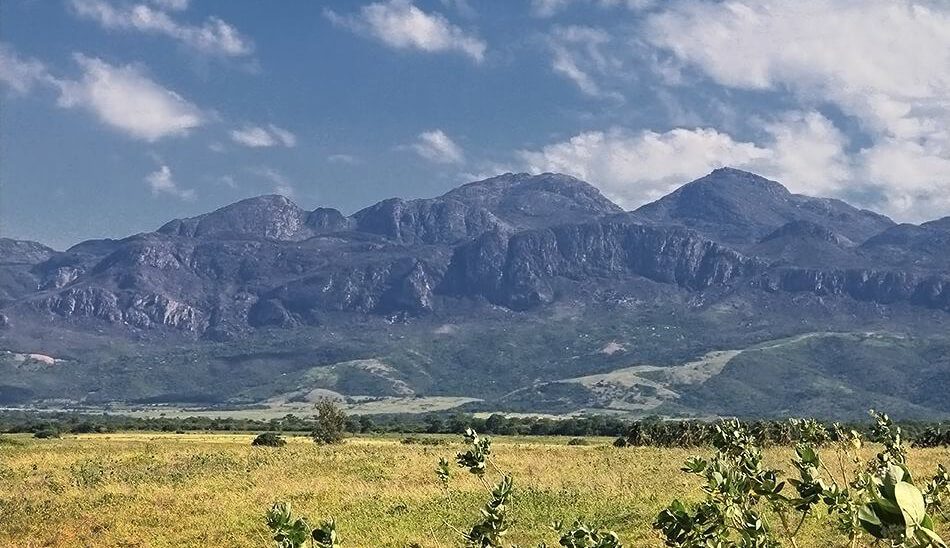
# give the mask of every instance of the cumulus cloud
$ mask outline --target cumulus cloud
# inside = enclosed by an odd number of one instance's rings
[[[616,92],[604,90],[599,82],[605,74],[616,73],[621,69],[622,62],[605,51],[605,46],[611,42],[611,35],[601,29],[582,26],[569,26],[565,27],[555,27],[548,37],[548,45],[552,54],[552,68],[556,73],[569,79],[585,94],[595,97],[610,97],[621,100],[623,96]]]
[[[483,61],[487,44],[476,35],[468,32],[451,23],[439,13],[427,13],[418,8],[410,0],[390,0],[386,2],[373,3],[362,7],[358,14],[342,15],[328,9],[324,13],[334,24],[350,29],[355,32],[375,38],[391,48],[422,51],[431,53],[440,52],[457,52],[466,55],[477,62]]]
[[[94,114],[104,123],[133,137],[151,142],[167,137],[187,134],[189,130],[201,126],[205,121],[205,116],[200,109],[176,93],[161,86],[146,76],[140,68],[131,65],[119,66],[112,65],[100,59],[77,54],[75,58],[84,73],[79,80],[57,80],[56,84],[60,89],[59,105],[66,108],[82,108]]]
[[[770,152],[751,143],[737,142],[728,135],[711,128],[676,129],[663,133],[648,131],[632,131],[616,128],[608,131],[593,131],[581,133],[565,141],[548,145],[538,150],[524,150],[517,153],[526,170],[533,172],[562,172],[581,178],[597,186],[610,198],[626,208],[632,208],[665,195],[684,182],[717,168],[729,165],[741,166],[768,156]]]
[[[7,44],[0,43],[0,80],[18,94],[25,94],[38,84],[50,83],[52,79],[43,63],[33,59],[26,59],[20,56]]]
[[[795,112],[764,124],[769,137],[761,144],[738,140],[713,128],[679,128],[661,133],[650,131],[632,131],[619,128],[581,133],[565,141],[551,144],[536,150],[524,150],[517,152],[523,168],[533,172],[556,171],[570,174],[596,185],[609,197],[625,208],[632,209],[663,196],[684,183],[704,175],[716,168],[728,166],[750,170],[782,182],[794,192],[826,194],[831,185],[839,185],[854,175],[841,152],[847,142],[828,120],[816,112]]]
[[[246,56],[253,52],[253,44],[235,28],[219,18],[210,16],[201,26],[190,25],[176,20],[165,10],[186,9],[188,3],[180,0],[152,0],[158,9],[145,4],[123,5],[114,4],[106,0],[69,0],[73,10],[79,17],[91,20],[108,29],[135,31],[165,36],[173,39],[190,48],[205,54],[225,56]]]
[[[950,215],[950,155],[943,151],[934,151],[917,142],[890,139],[860,152],[861,171],[859,175],[882,195],[881,206],[896,218],[917,221],[929,220]]]
[[[782,182],[793,191],[818,196],[839,196],[848,189],[855,177],[854,168],[846,152],[848,140],[832,122],[818,112],[787,112],[775,120],[762,124],[769,137],[765,144],[770,152],[766,158],[751,162],[745,166]]]
[[[173,178],[171,170],[167,165],[161,165],[158,170],[147,175],[145,179],[149,186],[153,195],[157,196],[163,194],[169,195],[184,200],[191,200],[195,198],[195,191],[191,189],[183,189],[179,187]]]
[[[246,125],[241,128],[232,130],[229,135],[233,141],[244,146],[255,148],[282,146],[290,148],[296,146],[296,136],[289,131],[271,124],[265,127]]]
[[[419,135],[416,142],[411,145],[412,150],[425,159],[435,163],[452,164],[459,164],[465,162],[463,150],[447,135],[440,129],[433,130],[424,132]]]
[[[683,0],[647,17],[643,35],[652,44],[671,53],[675,58],[721,85],[733,88],[782,92],[789,91],[804,104],[830,103],[857,121],[871,143],[851,157],[851,186],[881,197],[885,211],[906,220],[921,220],[932,214],[947,214],[946,201],[939,198],[950,195],[950,92],[950,5],[912,0],[770,0],[715,2]]]

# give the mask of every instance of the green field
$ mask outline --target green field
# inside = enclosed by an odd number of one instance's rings
[[[285,448],[251,448],[251,435],[134,433],[77,435],[51,441],[6,435],[0,444],[0,547],[138,546],[143,547],[265,547],[271,545],[261,516],[275,500],[284,500],[313,521],[334,516],[347,547],[459,546],[458,531],[475,521],[486,496],[482,484],[456,470],[447,492],[433,474],[439,457],[451,458],[463,445],[455,438],[446,438],[444,445],[406,445],[396,437],[352,438],[338,446],[317,446],[307,438],[292,438]],[[497,438],[493,456],[499,467],[514,473],[516,491],[510,542],[533,547],[541,540],[556,546],[556,535],[546,528],[554,520],[572,521],[576,516],[618,532],[627,547],[663,545],[649,526],[658,512],[674,498],[700,499],[699,480],[679,471],[682,461],[691,454],[710,452],[702,449],[614,448],[607,439],[590,439],[591,446],[567,446],[567,438]],[[921,474],[931,474],[938,463],[950,464],[950,449],[911,450],[910,467]],[[829,523],[815,519],[807,524],[803,547],[844,546],[844,541],[832,534]],[[768,449],[767,461],[789,471],[790,449]],[[941,535],[950,533],[946,521],[937,526]]]

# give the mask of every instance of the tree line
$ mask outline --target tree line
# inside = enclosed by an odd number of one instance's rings
[[[600,415],[564,418],[530,417],[507,417],[499,413],[484,417],[461,413],[442,414],[433,413],[418,415],[346,415],[341,426],[346,434],[460,434],[470,428],[489,435],[531,436],[614,437],[618,446],[640,445],[682,447],[710,445],[714,434],[713,422],[697,420],[665,420],[660,417],[649,417],[635,421]],[[136,417],[105,413],[6,411],[0,412],[0,433],[31,433],[46,437],[69,433],[103,433],[123,431],[180,432],[257,432],[312,433],[319,425],[316,409],[314,415],[302,416],[291,414],[271,419],[193,417]],[[950,446],[950,422],[902,421],[900,425],[908,439],[920,447]],[[799,436],[788,420],[754,420],[745,422],[758,444],[788,445],[798,440]],[[865,434],[872,425],[867,422],[854,422],[837,425],[826,424],[832,432],[854,430]]]

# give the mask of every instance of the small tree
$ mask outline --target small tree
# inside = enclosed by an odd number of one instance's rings
[[[252,446],[279,447],[286,445],[286,441],[278,434],[274,432],[266,432],[257,436],[252,442]]]
[[[340,407],[330,400],[322,400],[315,405],[314,427],[312,433],[312,437],[315,442],[319,444],[333,444],[341,442],[344,436],[347,417]]]
[[[38,439],[46,439],[59,438],[62,436],[58,425],[47,423],[34,430],[33,436]]]

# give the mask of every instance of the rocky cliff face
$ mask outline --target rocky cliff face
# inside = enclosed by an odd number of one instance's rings
[[[509,226],[485,208],[473,207],[453,199],[442,199],[405,201],[394,197],[358,212],[354,216],[356,230],[383,236],[394,241],[406,244],[453,244],[478,235],[489,230],[507,230]]]
[[[756,282],[757,286],[772,291],[807,292],[826,297],[845,297],[887,305],[904,302],[925,307],[950,311],[950,275],[924,275],[912,272],[868,269],[823,269],[781,268],[769,272]]]
[[[34,243],[0,240],[0,308],[9,326],[19,317],[69,322],[73,326],[110,324],[138,332],[168,329],[198,335],[278,326],[318,325],[334,313],[406,316],[453,313],[444,300],[486,301],[512,310],[528,311],[603,285],[639,291],[636,280],[646,280],[692,294],[801,293],[887,305],[897,303],[948,311],[950,219],[919,225],[895,225],[888,218],[837,201],[793,195],[778,183],[744,172],[724,168],[689,184],[658,201],[626,214],[586,183],[560,174],[508,174],[462,186],[434,199],[381,201],[348,217],[328,207],[307,212],[282,196],[263,196],[242,201],[201,216],[171,221],[155,232],[118,240],[93,240],[59,253]]]
[[[557,278],[595,282],[599,279],[620,279],[638,276],[692,290],[700,290],[716,285],[728,285],[739,279],[753,275],[760,266],[755,261],[685,229],[652,227],[616,221],[575,225],[565,225],[507,236],[499,233],[488,234],[456,250],[444,280],[444,290],[459,295],[479,294],[496,304],[522,310],[550,302],[555,298],[552,284]]]

